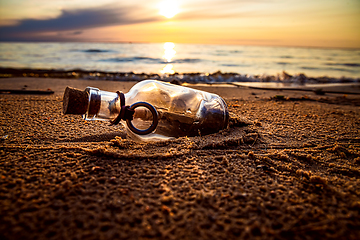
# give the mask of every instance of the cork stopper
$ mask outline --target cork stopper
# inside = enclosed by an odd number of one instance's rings
[[[81,115],[86,113],[88,108],[89,96],[87,92],[75,88],[67,87],[65,90],[63,98],[63,113],[66,114],[77,114]]]

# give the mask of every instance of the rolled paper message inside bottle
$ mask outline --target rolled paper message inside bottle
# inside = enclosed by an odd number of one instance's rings
[[[155,80],[146,80],[138,83],[133,86],[128,93],[103,91],[96,88],[87,87],[84,91],[67,87],[64,94],[63,109],[64,114],[77,114],[82,115],[85,120],[106,120],[113,124],[123,123],[129,135],[136,140],[148,141],[155,140],[164,140],[176,137],[203,135],[214,133],[219,131],[227,127],[229,119],[229,114],[227,106],[224,100],[218,95],[182,86],[172,84]]]

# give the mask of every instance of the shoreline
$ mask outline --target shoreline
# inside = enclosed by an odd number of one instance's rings
[[[175,80],[181,83],[221,83],[244,82],[256,82],[271,83],[294,84],[300,85],[311,84],[344,83],[360,83],[360,77],[356,78],[344,77],[338,78],[329,76],[309,77],[302,73],[298,73],[292,75],[284,71],[275,75],[252,75],[236,73],[229,73],[218,71],[211,73],[193,72],[195,73],[179,73],[169,74],[147,73],[121,72],[108,72],[92,70],[92,71],[77,69],[68,70],[54,69],[40,69],[14,68],[0,67],[0,78],[30,77],[39,78],[60,78],[71,79],[94,80],[119,81],[139,81],[147,79],[155,79],[169,82]]]
[[[322,101],[328,99],[332,100],[340,97],[353,102],[349,104],[360,105],[360,84],[343,84],[340,86],[332,86],[332,85],[314,88],[303,86],[288,88],[281,88],[277,87],[271,88],[263,88],[247,86],[242,83],[182,83],[181,86],[189,87],[217,94],[227,100],[235,99],[250,100],[254,101],[259,100],[268,100],[272,98],[293,99],[307,99],[317,101]],[[62,97],[64,91],[67,86],[77,88],[82,90],[89,86],[98,88],[102,90],[112,92],[121,91],[125,93],[129,91],[131,87],[139,81],[114,81],[73,79],[57,78],[31,78],[22,77],[18,78],[0,78],[0,96],[9,94],[10,90],[14,93],[21,90],[24,95],[34,92],[35,96],[37,91],[43,93],[53,93],[57,96]]]

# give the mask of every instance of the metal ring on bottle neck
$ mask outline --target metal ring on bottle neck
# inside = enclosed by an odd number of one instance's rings
[[[150,110],[151,114],[152,112],[153,121],[150,127],[144,130],[141,130],[135,127],[134,126],[131,121],[133,121],[129,119],[126,119],[127,126],[128,126],[130,130],[136,134],[141,135],[145,135],[150,133],[154,131],[156,128],[158,124],[158,113],[156,109],[150,104],[146,102],[137,102],[130,106],[129,110],[134,110],[138,107],[144,107]]]

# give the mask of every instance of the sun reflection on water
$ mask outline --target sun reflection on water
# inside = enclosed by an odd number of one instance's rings
[[[164,52],[163,58],[169,63],[170,63],[175,56],[176,55],[176,51],[174,50],[175,46],[175,44],[171,42],[167,42],[163,44]],[[173,65],[171,64],[166,64],[160,72],[163,74],[174,74],[175,72],[173,69]]]
[[[173,65],[171,64],[167,64],[160,72],[163,74],[174,74],[175,72],[173,69]]]

